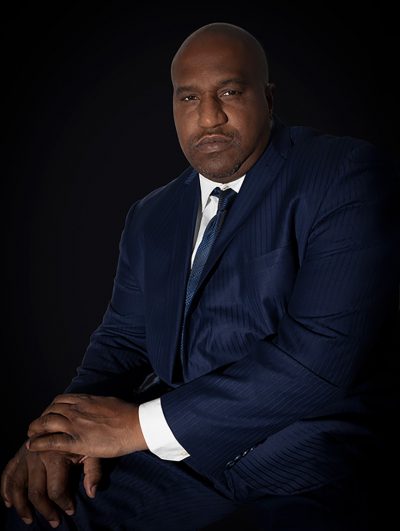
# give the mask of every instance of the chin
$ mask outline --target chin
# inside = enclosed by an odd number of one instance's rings
[[[238,162],[233,165],[231,160],[229,165],[215,164],[210,164],[208,160],[208,164],[192,164],[193,167],[202,175],[209,179],[214,181],[221,182],[234,175],[238,172],[242,163]]]

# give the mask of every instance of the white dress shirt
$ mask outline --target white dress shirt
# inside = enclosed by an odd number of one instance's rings
[[[139,421],[144,438],[150,451],[162,459],[177,461],[183,460],[190,455],[180,444],[176,439],[169,426],[162,411],[161,400],[162,399],[158,398],[144,403],[139,406]],[[218,206],[218,197],[210,195],[215,187],[219,187],[223,190],[231,188],[238,193],[244,181],[245,175],[229,183],[217,183],[199,175],[201,194],[201,200],[194,235],[194,245],[191,260],[192,265],[198,247],[203,237],[206,228],[209,222],[216,213]]]

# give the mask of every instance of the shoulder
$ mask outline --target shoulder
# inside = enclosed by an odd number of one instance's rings
[[[181,187],[181,186],[195,178],[197,174],[191,167],[187,167],[180,175],[164,185],[155,189],[145,196],[139,200],[138,204],[139,208],[146,208],[150,207],[155,204],[158,206],[160,202],[167,201],[171,201],[171,198],[175,196]]]
[[[187,167],[180,175],[164,185],[155,189],[132,204],[128,212],[125,224],[131,226],[134,219],[136,224],[138,222],[146,224],[154,215],[171,210],[175,209],[176,205],[180,198],[182,187],[186,184],[190,184],[196,178],[197,174],[191,167]]]
[[[313,128],[296,126],[290,128],[290,135],[292,142],[292,161],[307,163],[320,161],[322,165],[336,168],[341,165],[344,161],[361,159],[370,160],[382,159],[386,156],[376,146],[365,140],[350,136],[342,136],[325,133]]]
[[[393,160],[382,150],[368,141],[350,136],[343,136],[327,134],[314,129],[303,127],[290,127],[290,133],[292,148],[287,160],[287,170],[293,175],[296,182],[301,188],[323,190],[335,185],[349,181],[365,181],[380,187],[385,185],[382,181],[391,182],[395,173]]]

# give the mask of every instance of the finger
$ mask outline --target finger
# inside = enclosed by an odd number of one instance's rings
[[[49,499],[69,515],[74,514],[74,504],[68,488],[69,486],[69,478],[71,461],[55,454],[49,461],[45,458],[44,463],[47,475],[47,492]]]
[[[40,417],[42,417],[50,413],[56,413],[65,417],[70,418],[70,415],[73,410],[73,408],[76,408],[77,404],[75,403],[68,403],[58,402],[56,403],[54,402],[48,406],[43,412]]]
[[[68,416],[68,411],[71,411],[71,407],[75,406],[76,408],[83,401],[87,401],[88,398],[91,398],[91,395],[81,394],[63,394],[61,395],[57,395],[53,400],[46,408],[42,413],[41,416],[47,415],[48,413],[55,412]]]
[[[55,398],[53,402],[45,409],[41,415],[42,417],[51,413],[57,413],[70,419],[72,414],[73,415],[83,407],[83,408],[87,407],[89,397],[92,398],[91,395],[61,395]]]
[[[87,400],[91,398],[93,396],[88,394],[68,393],[70,394],[64,394],[58,395],[54,398],[53,403],[55,403],[75,404],[83,400]]]
[[[62,415],[53,413],[49,413],[42,416],[32,422],[29,427],[28,431],[28,435],[30,438],[35,437],[42,434],[60,432],[65,433],[69,433],[71,429],[71,421],[66,417]]]
[[[18,467],[19,461],[18,457],[16,456],[8,463],[2,475],[1,488],[1,493],[7,507],[9,508],[14,506],[17,513],[26,524],[32,523],[33,517],[31,509],[28,501],[27,492],[27,470]]]
[[[71,436],[67,434],[59,433],[54,433],[56,434],[51,434],[37,437],[28,441],[27,448],[31,451],[43,452],[44,451],[54,451],[72,453],[82,453],[77,450],[76,443],[75,439]]]
[[[101,465],[101,460],[98,458],[88,457],[83,461],[84,474],[84,478],[83,483],[85,490],[86,494],[91,498],[95,497],[97,487],[101,479],[102,474]]]
[[[4,470],[1,477],[1,486],[0,488],[1,496],[6,506],[6,507],[10,508],[12,505],[12,497],[9,491],[10,485],[10,478],[12,478],[16,466],[15,463],[15,457],[9,461]]]
[[[55,506],[48,497],[46,484],[47,480],[47,476],[45,467],[42,461],[38,458],[28,460],[28,472],[29,476],[28,491],[28,498],[37,511],[42,514],[52,527],[57,527],[61,521]]]

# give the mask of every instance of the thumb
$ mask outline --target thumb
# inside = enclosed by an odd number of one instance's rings
[[[85,490],[86,494],[91,498],[95,498],[96,490],[97,486],[101,479],[102,472],[101,471],[101,462],[100,458],[90,457],[86,457],[83,462],[84,471],[84,478],[83,483]]]

